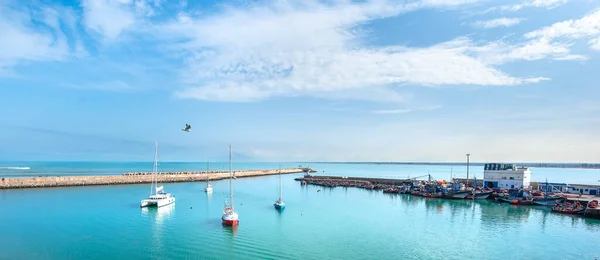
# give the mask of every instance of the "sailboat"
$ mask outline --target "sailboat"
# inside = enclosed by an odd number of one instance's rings
[[[279,199],[274,203],[274,207],[279,210],[283,210],[285,208],[285,204],[282,200],[282,184],[281,173],[281,169],[279,169],[279,179],[280,183],[279,188]]]
[[[207,169],[206,173],[207,177],[207,185],[204,190],[205,190],[206,193],[211,193],[213,190],[211,183],[210,185],[209,177],[210,179],[209,172],[209,162],[207,159]]]
[[[222,217],[222,224],[225,225],[230,226],[234,226],[238,224],[239,222],[238,215],[235,211],[234,208],[234,204],[232,186],[232,180],[233,176],[232,169],[231,146],[231,144],[229,147],[229,158],[230,164],[229,162],[230,182],[230,194],[229,196],[230,200],[230,204],[228,204],[226,200],[225,203],[223,212]]]
[[[157,176],[158,172],[158,144],[156,141],[155,146],[155,154],[153,170],[153,180],[150,189],[150,194],[148,198],[141,201],[140,207],[144,207],[153,206],[160,207],[171,204],[175,202],[175,197],[172,196],[171,193],[165,193],[162,185],[158,187],[158,180]],[[152,193],[154,188],[154,194]]]

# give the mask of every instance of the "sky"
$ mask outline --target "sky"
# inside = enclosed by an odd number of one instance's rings
[[[233,146],[235,161],[422,161],[461,162],[469,152],[473,162],[600,162],[600,151],[600,0],[309,0],[227,1],[143,0],[0,0],[0,161],[35,160],[152,161],[156,140],[162,161],[185,161],[226,160],[228,143]],[[192,133],[180,131],[186,123],[192,125]]]

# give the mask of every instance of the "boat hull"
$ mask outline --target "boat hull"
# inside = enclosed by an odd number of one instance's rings
[[[541,199],[535,199],[533,200],[533,204],[537,205],[546,206],[553,206],[558,202],[556,201],[563,199],[561,198],[543,198]]]
[[[442,196],[445,198],[454,199],[465,199],[466,196],[470,194],[470,191],[459,191],[457,192],[446,193]]]
[[[207,193],[212,193],[213,192],[213,188],[211,187],[206,187],[204,191]]]
[[[239,224],[239,220],[237,219],[222,219],[222,224],[226,226],[234,226]]]
[[[159,200],[142,200],[140,206],[141,207],[160,207],[172,204],[175,202],[175,198],[173,197],[168,198]]]
[[[285,205],[280,205],[276,203],[274,205],[275,209],[281,210],[285,208]]]

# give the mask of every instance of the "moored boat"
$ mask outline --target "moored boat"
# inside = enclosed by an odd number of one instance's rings
[[[233,173],[232,172],[231,146],[230,144],[229,148],[230,170],[230,193],[229,197],[230,201],[229,205],[226,200],[225,203],[223,212],[222,217],[222,224],[225,225],[230,226],[234,226],[238,224],[239,222],[238,214],[235,212],[234,208],[234,204],[232,186]]]
[[[213,191],[212,185],[210,183],[209,165],[209,161],[207,159],[207,173],[206,171],[207,179],[207,184],[204,190],[205,190],[206,193],[212,193]]]
[[[160,207],[171,204],[175,202],[175,197],[168,193],[164,192],[164,186],[158,186],[158,180],[157,176],[158,168],[158,144],[156,141],[155,148],[155,154],[153,170],[153,181],[151,185],[150,194],[148,198],[141,201],[139,206],[143,208],[146,207]],[[154,195],[152,191],[153,191],[154,189]]]
[[[274,207],[278,210],[282,210],[285,208],[285,204],[282,200],[282,187],[281,172],[279,172],[279,179],[280,183],[279,188],[279,196],[278,200],[274,203]]]
[[[450,199],[465,199],[465,197],[471,193],[471,191],[465,190],[461,191],[451,191],[443,192],[443,193],[442,197]]]
[[[563,202],[562,203],[556,202],[555,206],[552,207],[552,211],[557,213],[568,214],[582,214],[586,211],[586,206],[578,201],[574,202],[567,200],[563,200]]]

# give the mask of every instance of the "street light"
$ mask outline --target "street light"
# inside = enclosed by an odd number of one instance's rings
[[[469,176],[469,164],[470,160],[469,162],[470,153],[468,153],[466,154],[467,160],[467,178],[466,183],[467,181],[467,186],[468,188]]]

